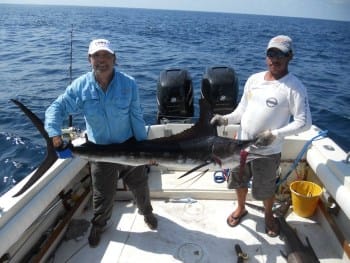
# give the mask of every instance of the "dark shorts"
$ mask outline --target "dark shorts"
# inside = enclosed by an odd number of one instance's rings
[[[228,179],[228,183],[227,187],[230,189],[246,188],[249,187],[250,182],[252,183],[251,188],[253,197],[257,200],[265,200],[273,196],[275,192],[276,186],[276,179],[278,170],[280,163],[281,155],[279,152],[278,154],[268,155],[266,157],[256,159],[246,164],[241,174],[240,173],[240,167],[235,168],[230,171],[230,175]]]

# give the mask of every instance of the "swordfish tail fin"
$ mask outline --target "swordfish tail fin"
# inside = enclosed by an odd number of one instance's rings
[[[58,158],[54,149],[52,142],[44,128],[44,125],[40,118],[37,116],[30,110],[24,105],[20,102],[14,99],[11,99],[12,102],[18,106],[31,121],[38,130],[40,133],[44,138],[46,142],[47,149],[46,156],[43,162],[42,162],[34,173],[26,183],[13,197],[16,197],[20,195],[30,188],[52,165],[57,159]]]

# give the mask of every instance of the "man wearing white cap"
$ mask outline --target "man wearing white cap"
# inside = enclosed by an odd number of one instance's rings
[[[228,225],[232,227],[237,226],[242,218],[247,215],[245,204],[250,179],[252,179],[252,194],[255,199],[263,201],[265,209],[265,233],[272,237],[279,235],[279,225],[272,212],[276,183],[277,170],[279,166],[283,140],[285,136],[296,134],[310,128],[311,124],[311,116],[306,89],[296,76],[288,71],[288,65],[293,57],[292,39],[284,35],[279,35],[269,41],[266,51],[266,63],[269,70],[254,74],[247,80],[241,100],[236,109],[231,113],[223,116],[215,115],[210,122],[214,125],[225,125],[233,123],[241,123],[241,128],[239,134],[240,139],[257,139],[255,145],[246,151],[259,154],[267,157],[254,160],[245,165],[244,169],[236,169],[231,172],[228,182],[228,188],[236,189],[238,204],[237,208],[227,218]]]
[[[63,142],[61,136],[61,130],[62,124],[69,114],[80,112],[84,115],[88,140],[97,144],[121,143],[129,139],[144,140],[147,136],[139,96],[139,92],[135,80],[131,77],[119,71],[114,67],[116,63],[116,56],[110,42],[105,39],[96,39],[90,42],[88,53],[88,59],[92,67],[92,71],[85,74],[74,80],[67,88],[64,93],[57,98],[46,111],[45,118],[45,128],[52,140],[54,147],[58,149],[62,148]],[[99,243],[102,235],[112,214],[114,199],[117,187],[117,178],[122,178],[133,194],[140,213],[144,215],[144,221],[152,230],[157,228],[157,219],[152,212],[148,183],[148,179],[145,166],[132,167],[113,163],[91,162],[91,169],[93,193],[93,205],[94,215],[91,221],[92,225],[88,239],[91,247],[96,247]],[[71,152],[66,149],[58,152],[59,157],[64,158],[71,157]]]

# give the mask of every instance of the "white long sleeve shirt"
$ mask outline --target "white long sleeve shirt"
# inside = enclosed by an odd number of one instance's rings
[[[259,148],[251,148],[250,151],[262,154],[272,154],[281,152],[283,140],[284,136],[292,135],[301,132],[310,128],[311,124],[311,115],[308,100],[307,92],[304,86],[297,77],[290,73],[278,80],[268,81],[264,79],[266,71],[254,74],[248,79],[245,85],[243,94],[240,102],[236,109],[231,113],[224,116],[228,119],[228,123],[241,123],[240,133],[238,135],[240,139],[253,139],[258,134],[267,130],[271,130],[272,134],[276,136],[274,142],[268,146]]]

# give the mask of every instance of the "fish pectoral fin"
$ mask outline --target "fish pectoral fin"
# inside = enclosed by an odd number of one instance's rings
[[[199,169],[203,167],[208,165],[214,161],[212,160],[206,160],[205,162],[193,168],[185,173],[179,177],[177,178],[180,179]]]

